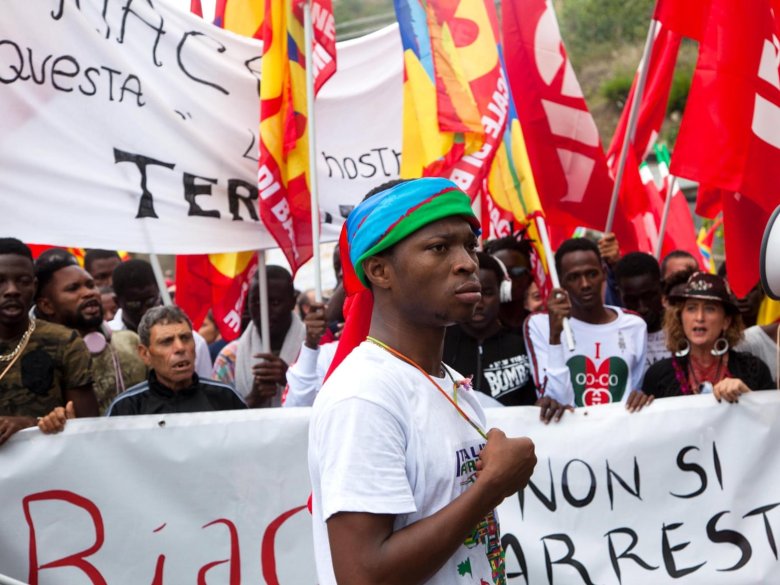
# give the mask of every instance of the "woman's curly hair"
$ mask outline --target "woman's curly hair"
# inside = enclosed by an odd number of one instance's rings
[[[669,305],[665,310],[663,328],[666,335],[666,346],[670,351],[675,352],[684,348],[687,340],[683,328],[681,315],[685,302],[683,298]],[[739,341],[743,339],[744,324],[740,312],[730,313],[725,313],[731,318],[731,322],[725,333],[725,337],[729,344],[730,348],[734,348]]]

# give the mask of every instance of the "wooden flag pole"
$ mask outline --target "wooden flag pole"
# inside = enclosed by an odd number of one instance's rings
[[[664,208],[659,230],[654,256],[655,256],[656,260],[660,260],[663,246],[663,242],[667,226],[668,216],[670,212],[671,201],[677,186],[677,177],[669,174],[669,184],[667,196],[664,204]]]
[[[155,251],[148,225],[145,220],[142,220],[142,226],[144,237],[149,251],[150,262],[161,297],[164,305],[169,306],[173,304],[172,299],[166,285],[164,276],[159,259]]]
[[[172,299],[166,285],[164,276],[159,259],[156,253],[150,253],[150,262],[160,291],[161,297],[165,306],[169,306],[173,304]]]
[[[307,109],[308,155],[312,242],[313,253],[315,298],[317,302],[323,302],[320,239],[320,221],[316,157],[315,102],[315,88],[313,50],[314,39],[311,6],[311,0],[305,0],[303,4],[305,45],[305,65]]]
[[[545,220],[541,214],[537,214],[535,218],[537,225],[537,230],[542,241],[542,244],[547,261],[548,270],[554,288],[560,288],[559,276],[555,265],[554,256],[551,246]],[[567,347],[572,352],[576,349],[573,335],[568,318],[563,318],[563,332]]]
[[[258,332],[261,338],[262,351],[265,353],[270,353],[271,349],[269,315],[268,290],[268,285],[265,250],[258,250],[258,275],[259,297],[261,325],[261,331]]]
[[[606,234],[613,230],[614,221],[618,199],[628,153],[628,148],[633,145],[642,97],[646,84],[649,69],[649,65],[658,25],[657,20],[652,20],[649,28],[642,59],[639,78],[630,105],[630,112],[627,130],[623,140],[612,194],[605,229]]]

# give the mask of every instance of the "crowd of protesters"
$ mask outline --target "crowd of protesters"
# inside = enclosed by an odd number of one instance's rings
[[[337,284],[326,303],[316,301],[313,291],[296,292],[290,272],[279,266],[267,266],[270,352],[262,351],[258,278],[252,280],[240,338],[226,343],[209,314],[198,332],[181,309],[165,307],[150,263],[137,259],[123,261],[115,251],[88,250],[82,266],[67,250],[50,249],[34,260],[28,247],[13,238],[0,239],[0,444],[20,429],[37,425],[44,431],[60,430],[67,417],[188,412],[225,409],[312,405],[335,355],[343,322],[344,289],[338,248],[333,258]],[[483,296],[470,320],[448,327],[443,346],[443,361],[471,379],[484,407],[537,405],[544,421],[557,420],[570,408],[622,401],[633,412],[662,397],[711,392],[716,399],[736,402],[742,393],[776,387],[778,324],[755,325],[763,294],[759,285],[745,299],[736,299],[729,289],[724,265],[719,276],[700,272],[695,257],[684,251],[671,252],[660,264],[650,255],[636,252],[620,257],[618,241],[609,233],[597,243],[585,237],[563,241],[554,258],[562,287],[548,291],[546,299],[532,275],[532,246],[519,235],[486,242],[474,258]]]

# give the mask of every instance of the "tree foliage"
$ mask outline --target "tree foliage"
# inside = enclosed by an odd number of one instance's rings
[[[579,54],[586,54],[596,47],[606,45],[612,46],[642,42],[646,36],[655,0],[566,0],[560,2],[559,16],[565,41],[570,51]]]

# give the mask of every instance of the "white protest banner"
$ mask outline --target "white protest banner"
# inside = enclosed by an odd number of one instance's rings
[[[338,57],[338,69],[333,78],[322,87],[316,102],[317,148],[317,166],[321,216],[323,220],[323,241],[337,240],[340,228],[351,209],[360,202],[369,190],[386,182],[399,178],[402,136],[403,53],[397,24],[361,38],[337,43]]]
[[[308,409],[270,409],[182,415],[128,417],[70,421],[63,436],[45,437],[36,430],[19,433],[0,450],[0,573],[30,584],[217,584],[261,583],[295,585],[316,582],[310,516],[306,506],[310,491],[306,462]]]
[[[257,171],[258,93],[261,43],[235,35],[160,1],[107,0],[49,1],[6,0],[0,22],[0,170],[5,205],[0,220],[0,232],[33,243],[185,254],[238,251],[276,246],[257,218],[257,198],[263,194]],[[318,106],[318,163],[324,222],[323,240],[335,239],[343,218],[370,188],[396,176],[401,137],[402,55],[396,27],[339,47],[340,72],[324,87]]]
[[[39,2],[4,1],[0,30],[0,103],[4,114],[0,123],[0,174],[3,178],[4,211],[1,231],[29,242],[161,252],[204,252],[215,246],[229,250],[257,248],[261,244],[271,245],[271,239],[258,227],[256,174],[257,92],[260,44],[222,31],[196,17],[161,3],[47,0]]]
[[[308,409],[271,410],[70,421],[63,435],[43,436],[36,429],[19,433],[0,449],[0,574],[34,584],[172,583],[263,583],[278,585],[315,585],[310,518],[305,506],[309,493],[306,456]],[[488,410],[489,423],[512,435],[529,435],[535,440],[539,462],[530,487],[504,502],[499,511],[509,584],[759,584],[780,582],[777,542],[780,524],[780,393],[759,392],[743,397],[738,405],[716,404],[711,395],[658,400],[645,411],[631,415],[620,405],[597,406],[566,414],[560,424],[541,425],[536,408],[526,407]]]
[[[780,534],[780,393],[767,391],[741,397],[739,405],[717,404],[711,394],[656,400],[645,411],[629,415],[621,404],[583,408],[564,415],[563,424],[539,425],[532,408],[490,411],[491,422],[510,435],[531,435],[537,447],[538,463],[530,484],[518,497],[507,499],[499,510],[509,583],[540,584],[655,585],[669,583],[719,585],[780,583],[777,543]]]

